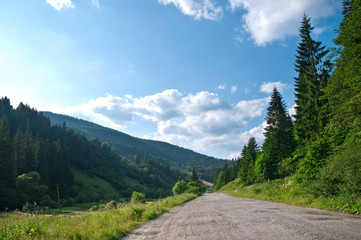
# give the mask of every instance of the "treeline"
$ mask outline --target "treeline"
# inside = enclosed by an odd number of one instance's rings
[[[171,188],[177,180],[184,176],[160,160],[156,159],[131,157],[125,158],[116,153],[107,145],[95,139],[89,141],[86,137],[66,128],[65,124],[52,126],[49,119],[42,114],[22,103],[15,109],[11,106],[10,101],[7,97],[2,97],[0,103],[0,209],[19,207],[27,201],[47,204],[51,201],[57,199],[57,185],[62,198],[73,198],[82,201],[91,201],[106,197],[84,189],[81,182],[75,181],[72,169],[82,170],[91,176],[93,175],[110,183],[118,192],[114,193],[117,197],[129,197],[134,190],[141,191],[147,194],[147,197],[158,197],[172,194]],[[129,184],[129,179],[133,179],[134,185]],[[93,199],[96,194],[98,199]],[[33,194],[36,190],[39,194]]]
[[[238,178],[241,184],[248,185],[254,183],[292,176],[294,184],[301,184],[308,188],[315,195],[328,197],[338,195],[346,195],[351,198],[359,198],[361,191],[361,49],[361,0],[343,0],[343,19],[337,32],[338,36],[334,41],[339,47],[335,49],[326,49],[321,42],[315,41],[311,35],[314,28],[311,24],[308,16],[304,15],[299,31],[301,40],[298,44],[295,65],[296,76],[295,84],[296,113],[292,121],[280,93],[274,89],[267,111],[267,126],[264,131],[265,141],[262,146],[258,146],[253,136],[244,147],[240,156],[236,161],[219,169],[214,181],[214,188],[218,189],[227,183]]]

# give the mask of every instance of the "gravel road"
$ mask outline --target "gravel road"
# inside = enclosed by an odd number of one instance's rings
[[[129,235],[123,238],[128,240],[137,239],[178,240],[176,239],[189,240],[195,239],[200,240],[214,240],[212,239],[233,240],[240,239],[244,240],[253,239],[257,240],[264,239],[270,240],[311,239],[333,239],[337,240],[344,239],[348,240],[355,239],[361,240],[361,216],[340,213],[316,209],[299,207],[276,203],[258,200],[238,198],[219,193],[213,193],[211,194],[205,194],[198,198],[180,206],[174,208],[156,219],[144,224],[130,233]]]

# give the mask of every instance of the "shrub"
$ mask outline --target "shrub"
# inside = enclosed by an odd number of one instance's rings
[[[361,139],[350,139],[338,149],[335,152],[329,159],[329,161],[325,167],[321,172],[319,188],[322,194],[328,196],[332,195],[336,195],[340,193],[347,194],[361,194],[361,152],[360,147],[361,143]]]
[[[40,201],[40,206],[45,207],[53,208],[56,207],[56,203],[53,201],[49,195],[46,195],[42,197]]]
[[[131,201],[129,202],[134,203],[144,203],[146,202],[145,195],[142,193],[141,193],[134,191],[131,197]]]
[[[173,195],[176,195],[186,192],[188,188],[186,182],[183,180],[179,181],[174,185],[174,187],[172,189]]]
[[[72,198],[67,198],[67,199],[63,201],[62,205],[65,207],[73,207],[75,204],[75,200]]]

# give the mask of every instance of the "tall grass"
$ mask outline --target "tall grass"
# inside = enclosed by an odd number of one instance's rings
[[[319,195],[314,195],[310,190],[310,186],[304,186],[301,184],[297,184],[293,182],[293,177],[283,179],[275,180],[267,182],[254,184],[249,186],[245,186],[240,183],[238,179],[235,180],[222,187],[218,192],[226,193],[233,196],[240,197],[257,199],[278,202],[293,205],[339,211],[356,214],[361,214],[361,196],[358,194],[343,194],[327,197]]]
[[[119,204],[117,208],[109,209],[102,209],[95,211],[74,215],[62,215],[50,216],[34,214],[4,213],[0,214],[0,239],[4,240],[11,239],[118,239],[143,223],[155,218],[174,207],[197,197],[197,195],[189,193],[163,199],[156,202],[148,202],[144,204]]]

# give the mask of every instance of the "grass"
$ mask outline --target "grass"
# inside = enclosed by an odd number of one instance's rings
[[[110,183],[102,179],[95,176],[89,175],[87,173],[77,169],[73,168],[72,170],[74,174],[74,178],[76,182],[77,181],[82,182],[83,186],[82,187],[83,189],[87,189],[93,192],[97,192],[103,194],[109,194],[113,193],[117,191]]]
[[[143,223],[155,218],[174,207],[197,197],[197,195],[189,193],[166,198],[155,202],[148,202],[144,204],[118,204],[118,208],[108,209],[100,209],[96,211],[82,212],[84,213],[75,215],[65,214],[49,216],[38,214],[28,214],[12,212],[7,212],[0,214],[0,239],[4,240],[11,239],[118,239]]]
[[[355,214],[361,214],[361,195],[341,195],[329,197],[315,196],[309,191],[308,187],[293,183],[292,177],[289,178],[275,180],[267,182],[254,184],[249,186],[244,186],[240,184],[238,179],[235,180],[222,187],[218,192],[222,192],[234,196],[238,197],[258,199],[263,200],[283,203],[293,205],[329,210],[340,211]]]

